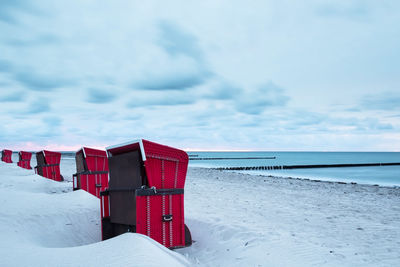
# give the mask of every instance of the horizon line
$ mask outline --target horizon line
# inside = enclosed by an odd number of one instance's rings
[[[180,149],[186,152],[307,152],[330,153],[399,153],[400,151],[400,150],[387,151],[377,150],[376,151],[370,150],[365,151],[355,150],[259,150],[235,149],[229,150],[223,149],[219,150],[213,149],[208,150],[204,149]],[[20,151],[25,151],[35,153],[35,152],[39,152],[43,150],[47,150],[52,151],[70,153],[75,153],[78,151],[76,150],[58,150],[46,149],[43,149],[39,150],[12,150],[13,153],[16,153]],[[106,149],[97,148],[93,147],[93,148],[106,151],[104,150]],[[6,149],[8,148],[4,148],[1,150]]]

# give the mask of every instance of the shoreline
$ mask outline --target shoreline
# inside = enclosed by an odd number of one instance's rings
[[[238,171],[224,170],[214,169],[220,171],[236,173],[241,174],[246,174],[256,176],[266,177],[270,178],[285,179],[298,180],[315,182],[324,183],[329,183],[344,184],[355,185],[370,186],[388,188],[393,188],[400,189],[400,185],[377,184],[370,183],[350,182],[348,181],[334,180],[334,178],[331,180],[320,178],[322,179],[312,178],[305,178],[299,177],[283,176],[269,175],[250,173],[242,172]],[[202,168],[207,169],[209,168],[201,167],[192,167],[195,168]]]

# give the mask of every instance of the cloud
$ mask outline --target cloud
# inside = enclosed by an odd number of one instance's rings
[[[65,78],[65,75],[46,73],[47,74],[38,73],[33,70],[22,67],[18,70],[11,62],[4,60],[0,60],[0,72],[7,72],[11,74],[15,81],[16,81],[23,85],[27,88],[31,90],[38,91],[50,91],[56,88],[67,86],[75,84],[71,79]]]
[[[373,129],[382,130],[393,130],[394,128],[392,124],[388,123],[380,123],[376,125],[375,124]]]
[[[92,89],[88,89],[88,96],[87,101],[91,103],[101,104],[105,103],[109,103],[115,100],[116,99],[116,95],[115,92],[110,91],[113,89],[100,89],[90,88]]]
[[[28,88],[32,90],[39,91],[50,91],[56,88],[72,85],[74,84],[74,82],[65,78],[60,77],[56,77],[56,75],[46,74],[48,75],[43,75],[32,72],[23,71],[25,72],[20,72],[15,74],[15,79],[19,82],[24,85]]]
[[[59,130],[60,127],[62,123],[62,119],[56,116],[46,116],[36,122],[37,127],[35,129],[30,135],[30,136],[38,138],[43,138],[51,140],[55,140],[51,138],[57,137],[62,135],[62,131]]]
[[[14,23],[15,21],[15,19],[13,13],[14,10],[17,9],[22,6],[23,1],[13,0],[4,0],[1,2],[0,15],[0,20],[6,22],[10,23]]]
[[[358,20],[367,18],[370,14],[370,10],[367,5],[364,1],[360,2],[348,1],[342,1],[344,2],[326,3],[322,4],[318,6],[316,10],[316,14],[323,17],[339,18],[343,18],[353,20]]]
[[[155,75],[151,75],[146,79],[142,79],[135,84],[142,89],[153,90],[182,90],[187,89],[203,84],[209,75],[206,73],[196,72],[198,71],[192,72],[183,70],[181,73],[172,73],[167,70],[165,74]]]
[[[184,55],[189,57],[198,59],[199,61],[203,61],[203,53],[198,44],[198,41],[196,37],[189,33],[184,31],[181,27],[176,24],[169,21],[164,21],[159,22],[160,38],[158,44],[169,54],[173,56]]]
[[[281,107],[286,105],[290,98],[283,94],[283,89],[271,82],[270,82],[254,89],[247,90],[243,90],[242,93],[237,95],[235,100],[235,104],[236,108],[239,112],[250,114],[258,114],[262,113],[266,109],[272,107]]]
[[[25,114],[35,114],[44,113],[50,111],[50,105],[48,99],[44,98],[40,99],[37,99],[37,100],[30,103],[26,109],[20,112],[20,113]]]
[[[130,114],[124,117],[125,120],[132,121],[136,121],[140,120],[143,116],[144,115],[140,114],[134,113],[136,114]]]
[[[44,117],[42,121],[50,127],[50,126],[52,127],[56,127],[61,125],[62,121],[62,119],[56,116],[47,116],[45,117]]]
[[[16,18],[19,12],[32,12],[33,10],[32,6],[30,5],[28,1],[24,0],[1,0],[0,9],[0,21],[6,22],[7,23],[14,24],[18,22],[17,18]]]
[[[384,131],[385,132],[389,132],[395,128],[393,124],[382,120],[378,117],[368,117],[364,118],[344,116],[331,116],[326,113],[324,120],[325,124],[327,127],[327,131],[335,132],[344,131],[350,133],[372,133]]]
[[[10,72],[12,68],[12,64],[8,61],[4,60],[0,60],[0,72]]]
[[[386,92],[384,93],[373,95],[367,95],[362,98],[361,103],[361,108],[365,110],[365,109],[370,110],[387,110],[385,111],[399,110],[400,108],[400,94],[398,93],[390,92]]]
[[[196,38],[176,24],[166,21],[161,21],[158,25],[159,33],[159,38],[156,44],[161,47],[164,54],[160,55],[154,65],[141,76],[145,78],[142,78],[133,83],[133,87],[142,89],[153,90],[184,90],[204,84],[213,74],[209,69],[205,62],[204,56]]]
[[[242,93],[242,89],[229,82],[222,80],[220,80],[215,83],[207,84],[206,88],[202,89],[206,92],[202,95],[206,98],[220,100],[226,100],[231,99],[238,95],[238,94]]]
[[[26,93],[25,93],[21,91],[17,92],[13,92],[2,96],[0,96],[0,102],[21,102],[25,99]]]
[[[191,104],[195,102],[193,95],[183,92],[179,91],[159,92],[137,92],[127,105],[127,107],[131,108],[135,107],[154,106],[169,106],[182,105]]]
[[[28,47],[40,45],[40,46],[54,44],[61,44],[61,38],[53,34],[44,34],[32,39],[12,39],[5,42],[6,44],[17,47]]]
[[[317,125],[325,121],[329,120],[329,116],[327,114],[315,113],[317,112],[301,111],[297,110],[297,111],[290,112],[290,117],[293,121],[292,120],[292,125],[294,125],[297,127],[308,126]]]
[[[362,110],[360,108],[354,107],[350,107],[352,108],[348,108],[344,109],[345,111],[352,112],[359,112]]]
[[[0,65],[0,99],[4,112],[0,116],[10,141],[23,137],[34,142],[50,142],[67,145],[75,142],[112,143],[139,135],[151,137],[184,147],[215,148],[228,148],[239,147],[253,149],[272,148],[266,143],[273,142],[276,149],[311,149],[315,138],[323,149],[339,148],[341,136],[353,135],[349,148],[354,148],[353,141],[361,148],[372,148],[382,144],[398,147],[399,141],[393,142],[377,138],[370,142],[361,136],[395,134],[399,127],[398,117],[388,118],[400,113],[394,92],[387,100],[380,100],[382,89],[377,87],[376,95],[360,98],[378,83],[395,92],[398,81],[398,48],[398,24],[397,7],[388,12],[384,10],[391,3],[379,4],[364,0],[336,1],[315,1],[299,4],[260,2],[255,5],[222,3],[184,5],[177,3],[157,3],[160,8],[154,9],[155,0],[145,6],[117,1],[104,7],[92,1],[73,1],[68,5],[57,0],[51,3],[16,0],[0,0],[0,30],[1,34]],[[269,80],[277,82],[256,87],[257,82]],[[11,18],[16,24],[4,23],[4,14]],[[52,125],[59,128],[51,132],[46,130]],[[108,19],[112,14],[117,14],[111,24]],[[55,132],[60,134],[59,138],[50,138]],[[374,23],[359,23],[372,18]],[[326,135],[332,135],[332,139],[320,139]],[[369,116],[379,121],[365,121]],[[19,90],[26,98],[17,94]],[[100,130],[98,124],[105,124]]]
[[[377,131],[384,130],[382,131],[392,130],[394,129],[393,125],[389,123],[382,123],[379,119],[373,118],[369,118],[362,121],[361,121],[359,130],[365,131],[366,130],[379,130]]]

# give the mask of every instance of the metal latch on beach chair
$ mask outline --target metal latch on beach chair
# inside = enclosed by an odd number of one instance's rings
[[[162,215],[162,221],[164,222],[168,222],[172,221],[173,217],[173,215],[171,214],[167,214],[169,215]]]

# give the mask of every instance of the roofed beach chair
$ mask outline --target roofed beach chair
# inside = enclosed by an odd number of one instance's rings
[[[1,160],[4,162],[8,163],[12,163],[12,151],[10,150],[5,149],[3,150],[2,151],[2,155]]]
[[[91,148],[83,147],[77,151],[75,156],[76,162],[77,173],[73,175],[73,190],[82,189],[100,198],[100,192],[105,190],[108,186],[108,161],[106,151]]]
[[[27,169],[32,169],[32,167],[30,165],[31,158],[33,153],[24,151],[19,151],[18,156],[19,156],[19,160],[17,164],[19,167]]]
[[[146,235],[160,243],[168,248],[179,248],[191,245],[192,241],[190,232],[184,222],[184,188],[188,164],[188,156],[185,151],[141,139],[123,144],[109,147],[107,149],[110,172],[109,188],[101,194],[102,236],[104,240],[126,232],[134,232]]]
[[[62,181],[64,180],[61,174],[60,173],[60,167],[61,153],[59,152],[45,150],[41,151],[36,153],[37,162],[37,166],[35,168],[35,173],[47,178],[57,181]]]

